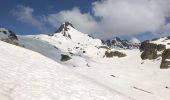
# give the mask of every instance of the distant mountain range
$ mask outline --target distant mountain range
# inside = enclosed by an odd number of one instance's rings
[[[127,40],[123,40],[118,37],[116,37],[110,40],[105,41],[104,43],[108,46],[112,48],[119,49],[138,49],[140,45],[140,43],[134,43],[130,42]]]

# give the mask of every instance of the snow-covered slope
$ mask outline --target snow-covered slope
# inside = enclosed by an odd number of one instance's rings
[[[101,85],[90,81],[84,78],[84,80],[81,76],[74,74],[74,73],[63,66],[54,61],[35,52],[31,51],[15,46],[5,43],[0,41],[0,51],[1,49],[0,58],[0,100],[130,100],[127,97],[115,91],[107,89]]]
[[[170,81],[169,77],[170,75],[170,71],[169,69],[163,70],[160,69],[161,58],[160,58],[153,60],[147,60],[143,61],[140,57],[140,53],[141,54],[139,50],[121,50],[121,51],[126,53],[128,57],[121,58],[113,57],[115,58],[110,58],[86,59],[78,57],[76,57],[66,63],[67,67],[86,78],[95,81],[99,82],[103,84],[108,88],[113,89],[136,100],[169,100],[170,96]]]
[[[46,80],[46,75],[52,78],[53,83],[58,83],[56,82],[57,78],[62,78],[61,81],[62,81],[64,75],[64,80],[68,76],[72,75],[74,73],[73,78],[68,77],[71,80],[65,85],[63,82],[62,86],[66,86],[64,89],[71,90],[57,95],[53,92],[49,92],[54,95],[51,97],[59,97],[64,95],[64,98],[69,97],[65,100],[70,100],[69,95],[73,96],[72,100],[78,100],[83,96],[85,92],[85,97],[90,95],[90,98],[86,98],[84,100],[106,100],[106,98],[110,100],[127,100],[123,98],[129,98],[135,100],[169,100],[170,96],[170,69],[164,70],[160,68],[162,57],[159,57],[153,60],[141,60],[141,51],[137,49],[127,50],[117,50],[121,52],[126,53],[127,57],[120,58],[116,57],[110,58],[103,57],[105,51],[109,51],[110,49],[101,43],[100,39],[95,39],[91,37],[86,34],[82,33],[77,30],[69,23],[64,23],[60,29],[55,33],[48,35],[42,35],[44,34],[36,35],[18,36],[19,43],[26,48],[37,52],[49,58],[46,58],[36,53],[31,51],[18,54],[17,55],[25,54],[30,59],[20,56],[27,60],[21,60],[12,62],[15,66],[15,62],[24,61],[29,65],[34,66],[38,66],[36,70],[40,69],[49,71],[45,76]],[[88,85],[84,87],[86,88],[95,85],[94,93],[95,93],[97,97],[91,98],[91,94],[92,90],[86,90],[75,87],[75,83],[80,83],[80,85]],[[64,62],[60,62],[61,54],[65,54],[70,55],[72,59],[68,61]],[[152,42],[166,44],[167,48],[168,48],[169,41],[166,37]],[[46,90],[57,91],[55,87],[53,90],[51,86],[43,83],[43,87],[46,85],[51,87],[44,88]],[[102,92],[100,91],[96,93],[96,87],[98,91],[98,87],[104,91]],[[33,72],[33,76],[34,75],[39,77],[39,74]],[[21,62],[17,66],[25,65]],[[25,68],[30,70],[29,68],[34,69],[30,66]],[[99,94],[102,95],[100,99],[98,98]],[[1,54],[3,58],[6,55]],[[60,68],[55,69],[57,65]],[[35,88],[39,84],[42,82],[36,84]],[[72,91],[75,91],[74,94],[72,95]],[[42,93],[43,94],[39,93],[40,95],[44,95],[43,91]],[[65,75],[63,72],[69,73]],[[46,91],[44,94],[49,94]],[[62,73],[59,75],[56,73]],[[76,81],[70,81],[74,79]],[[71,88],[67,86],[67,85],[71,86]],[[7,61],[6,59],[2,61]],[[55,71],[50,71],[53,69]],[[32,74],[31,69],[30,73]],[[40,77],[41,79],[45,78]],[[21,52],[17,50],[15,51]],[[36,56],[34,59],[34,55]],[[110,96],[110,92],[112,93]],[[77,99],[74,98],[77,97]],[[83,100],[84,98],[81,98]]]

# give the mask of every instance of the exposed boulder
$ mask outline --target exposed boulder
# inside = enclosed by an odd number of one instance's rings
[[[158,44],[157,49],[158,51],[162,51],[166,49],[166,46],[162,44]]]
[[[141,44],[140,49],[141,52],[143,53],[141,54],[141,57],[143,60],[149,59],[149,60],[156,59],[159,56],[157,55],[157,44],[154,44],[154,43],[150,43],[150,41],[148,40],[145,41]],[[143,51],[143,52],[142,52]]]
[[[140,47],[140,51],[144,51],[150,49],[157,49],[157,44],[152,43],[151,44],[149,40],[145,40],[147,41],[142,42]]]
[[[106,51],[105,54],[105,56],[109,58],[114,57],[125,57],[127,55],[123,53],[118,51]]]
[[[72,58],[68,55],[61,54],[61,61],[67,61],[71,59]]]
[[[151,48],[146,50],[141,54],[141,58],[144,60],[149,59],[149,60],[156,59],[158,57],[157,52],[157,51],[158,50],[154,49]]]
[[[162,55],[162,60],[160,68],[163,69],[165,69],[170,68],[170,49],[166,49],[166,51],[165,49]]]
[[[147,40],[143,42],[140,47],[140,51],[142,52],[141,57],[143,60],[150,59],[148,60],[156,59],[156,58],[160,56],[156,53],[159,51],[162,51],[166,49],[166,46],[162,44],[157,44],[151,43],[149,42],[151,41]]]

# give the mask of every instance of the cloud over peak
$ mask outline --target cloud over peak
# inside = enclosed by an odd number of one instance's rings
[[[170,17],[170,0],[101,0],[99,1],[93,2],[91,7],[91,11],[84,13],[82,13],[80,9],[77,7],[75,7],[69,10],[64,10],[56,13],[48,14],[48,16],[44,16],[45,22],[55,27],[59,27],[62,22],[68,21],[72,23],[77,29],[83,32],[94,36],[100,38],[104,39],[105,38],[109,38],[113,36],[128,35],[142,34],[148,32],[155,34],[155,35],[159,33],[160,34],[159,32],[170,33],[169,29],[170,27],[169,26],[170,22],[167,22],[165,18]],[[32,25],[33,26],[41,28],[42,24],[42,22],[36,18],[33,14],[33,9],[28,7],[21,6],[16,8],[22,8],[22,10],[15,10],[14,15],[18,17],[18,20]]]
[[[61,12],[54,14],[49,14],[48,16],[48,20],[50,24],[56,27],[59,27],[59,25],[66,21],[68,21],[72,23],[77,29],[86,33],[95,33],[97,29],[97,23],[93,17],[88,13],[81,13],[80,9],[76,7],[70,10],[61,11]]]
[[[109,38],[112,34],[112,36],[127,35],[141,34],[146,32],[150,32],[154,34],[155,34],[166,25],[166,18],[170,16],[170,1],[168,0],[100,0],[102,1],[97,1],[93,3],[91,8],[92,12],[92,14],[88,13],[81,13],[81,12],[78,8],[74,8],[71,10],[67,10],[54,14],[50,14],[48,18],[51,24],[57,26],[60,20],[61,21],[69,21],[73,23],[79,30],[89,34],[91,34],[97,37],[102,38]],[[98,18],[101,20],[96,20],[96,18]]]

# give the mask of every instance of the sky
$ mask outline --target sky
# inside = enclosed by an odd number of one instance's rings
[[[0,25],[8,28],[12,30],[18,34],[24,35],[29,34],[43,34],[52,33],[56,31],[57,29],[63,22],[68,21],[72,23],[75,28],[84,33],[86,33],[98,38],[103,39],[109,39],[113,37],[118,36],[124,38],[137,38],[141,40],[149,39],[157,37],[167,36],[170,35],[170,0],[42,0],[0,0]]]

